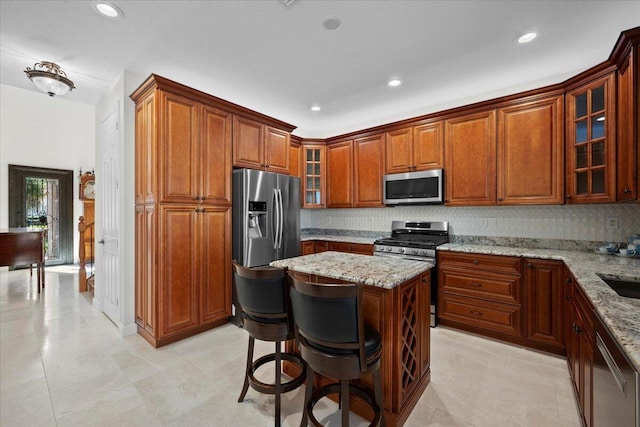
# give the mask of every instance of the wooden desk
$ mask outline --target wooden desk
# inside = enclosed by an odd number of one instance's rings
[[[44,244],[45,230],[32,230],[23,228],[0,229],[0,266],[7,266],[28,265],[37,264],[37,275],[38,293],[40,293],[40,287],[44,288]]]

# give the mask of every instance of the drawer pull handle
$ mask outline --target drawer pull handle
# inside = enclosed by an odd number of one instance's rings
[[[470,282],[469,284],[474,287],[482,287],[482,284],[473,282]]]
[[[478,311],[472,310],[471,309],[470,314],[472,314],[477,316],[481,316],[482,314],[483,313]]]

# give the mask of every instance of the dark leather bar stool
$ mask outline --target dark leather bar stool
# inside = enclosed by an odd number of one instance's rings
[[[375,416],[370,426],[384,426],[382,386],[380,367],[382,344],[379,331],[364,322],[362,308],[362,284],[317,284],[298,280],[289,272],[290,297],[296,334],[299,344],[302,357],[308,364],[305,397],[305,404],[301,426],[306,426],[308,420],[315,426],[322,426],[313,414],[313,408],[320,399],[330,394],[339,393],[343,427],[349,425],[349,394],[357,395],[372,408]],[[327,385],[317,390],[313,390],[313,372],[339,380],[339,382]],[[373,374],[374,386],[374,393],[359,385],[351,384],[349,380],[362,378],[363,374]]]
[[[304,382],[306,374],[306,363],[297,355],[281,351],[281,342],[286,340],[293,339],[295,335],[288,300],[288,289],[286,285],[286,270],[269,267],[260,267],[248,268],[241,266],[233,261],[234,277],[238,301],[241,307],[244,328],[249,334],[249,340],[244,383],[238,402],[242,402],[250,386],[255,390],[261,393],[275,395],[275,426],[281,426],[281,394],[296,389]],[[275,362],[275,384],[264,383],[255,378],[254,374],[260,367],[269,362]],[[281,361],[286,360],[299,366],[303,369],[297,377],[283,383],[281,379]],[[275,342],[275,352],[261,357],[253,362],[254,344],[256,339],[264,341]]]

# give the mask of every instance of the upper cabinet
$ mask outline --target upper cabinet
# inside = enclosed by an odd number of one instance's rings
[[[637,200],[639,189],[638,169],[640,161],[640,151],[637,146],[638,131],[637,129],[640,111],[640,107],[634,98],[634,93],[638,93],[640,84],[638,75],[640,71],[640,58],[637,49],[629,48],[628,54],[623,59],[618,69],[617,80],[617,109],[618,122],[617,131],[617,178],[616,197],[617,201],[630,201]]]
[[[303,193],[302,198],[302,206],[305,208],[323,208],[325,205],[325,187],[326,147],[323,145],[301,145],[302,154],[302,168],[301,185]]]
[[[615,108],[615,72],[570,90],[566,95],[566,180],[567,184],[566,197],[568,203],[614,202],[616,198],[615,173],[615,125],[616,121]]]
[[[280,173],[289,174],[289,163],[290,133],[263,124],[257,121],[234,115],[233,128],[233,166],[265,170]]]
[[[353,183],[354,193],[354,207],[378,207],[383,206],[383,190],[384,158],[385,160],[384,145],[385,138],[383,133],[376,135],[355,139],[353,153],[354,151],[354,179]]]
[[[353,207],[353,140],[348,140],[328,145],[326,148],[327,158],[327,188],[326,195],[328,208],[332,208]]]
[[[562,94],[534,101],[520,102],[498,109],[497,142],[497,205],[532,204],[562,204],[564,199],[563,107],[563,99]]]
[[[439,169],[443,167],[443,143],[444,137],[442,120],[391,131],[387,132],[385,136],[386,146],[386,158],[385,173],[390,174],[432,169]]]
[[[496,123],[496,114],[494,109],[445,120],[445,139],[444,143],[445,157],[445,190],[446,198],[445,203],[450,206],[465,206],[496,205],[496,141],[495,137]]]
[[[299,177],[301,178],[300,161],[301,163],[301,153],[302,151],[301,144],[298,137],[294,140],[293,136],[289,148],[289,175]]]

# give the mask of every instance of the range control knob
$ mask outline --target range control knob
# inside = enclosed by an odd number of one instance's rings
[[[405,249],[403,248],[401,248],[399,252],[401,253],[405,253]]]

